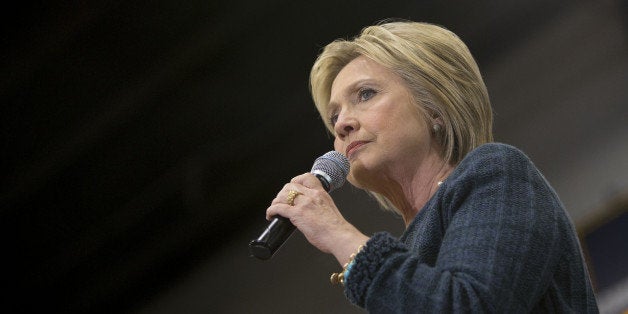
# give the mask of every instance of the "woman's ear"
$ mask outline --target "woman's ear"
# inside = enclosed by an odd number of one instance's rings
[[[441,132],[445,131],[444,130],[444,124],[443,120],[440,116],[435,113],[433,113],[429,116],[431,116],[430,122],[432,126],[432,130],[435,135],[441,135]]]
[[[438,135],[442,131],[442,127],[441,124],[435,122],[432,126],[432,130],[434,134]]]

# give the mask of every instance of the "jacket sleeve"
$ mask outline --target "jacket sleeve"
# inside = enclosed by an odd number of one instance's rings
[[[434,265],[423,263],[417,253],[409,251],[405,245],[387,233],[376,233],[356,258],[345,288],[346,295],[354,303],[373,313],[448,312],[516,312],[529,311],[544,293],[560,254],[559,243],[562,237],[556,225],[562,206],[556,195],[539,172],[524,154],[513,147],[501,144],[483,145],[469,154],[453,174],[440,188],[440,221],[445,232]]]

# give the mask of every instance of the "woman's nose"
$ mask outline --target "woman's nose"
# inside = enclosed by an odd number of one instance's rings
[[[348,135],[352,132],[357,130],[359,126],[357,118],[351,112],[347,111],[342,111],[338,116],[337,120],[334,126],[334,130],[337,136],[342,138]]]

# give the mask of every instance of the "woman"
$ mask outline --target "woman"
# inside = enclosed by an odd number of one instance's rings
[[[345,220],[331,198],[312,174],[304,174],[293,178],[278,194],[267,211],[267,218],[277,215],[286,217],[321,251],[333,254],[344,269],[331,280],[343,282],[348,300],[371,312],[387,313],[402,312],[597,312],[597,307],[578,241],[572,225],[555,193],[532,163],[522,152],[508,145],[492,143],[492,115],[488,95],[476,63],[464,43],[453,33],[435,25],[411,22],[393,22],[365,28],[359,37],[351,41],[340,40],[330,43],[316,60],[311,72],[311,90],[316,107],[335,137],[334,148],[348,158],[351,166],[348,179],[353,185],[371,193],[383,207],[395,211],[403,217],[407,228],[399,240],[384,231],[368,237]]]

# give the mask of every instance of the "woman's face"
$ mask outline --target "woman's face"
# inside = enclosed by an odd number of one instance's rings
[[[353,60],[340,71],[332,85],[328,116],[334,128],[335,134],[334,148],[347,156],[352,167],[348,178],[353,185],[378,192],[376,185],[388,176],[394,177],[418,167],[430,151],[431,139],[430,133],[425,121],[420,115],[410,91],[399,76],[371,59],[362,56]]]

